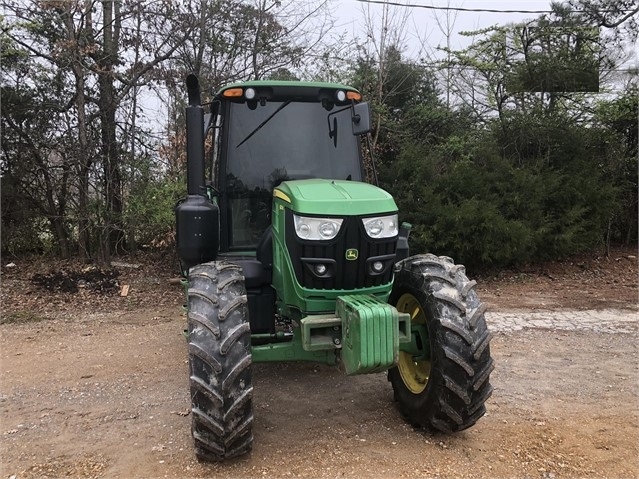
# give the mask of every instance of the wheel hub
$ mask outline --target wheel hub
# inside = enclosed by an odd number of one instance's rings
[[[430,357],[428,353],[428,334],[426,326],[426,316],[418,301],[413,295],[406,293],[400,297],[396,307],[401,312],[405,312],[411,314],[411,326],[413,330],[413,342],[414,347],[409,349],[416,349],[420,352],[416,355],[414,351],[400,351],[399,358],[398,369],[403,382],[410,391],[415,394],[419,394],[424,391],[430,377],[431,365]]]

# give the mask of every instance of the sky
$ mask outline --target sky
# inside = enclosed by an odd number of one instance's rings
[[[389,13],[397,18],[406,18],[403,32],[404,54],[412,59],[431,58],[442,53],[436,51],[436,46],[446,46],[446,39],[437,24],[436,17],[445,26],[447,14],[446,10],[434,10],[419,8],[409,8],[398,6],[389,6]],[[365,37],[367,15],[374,21],[373,25],[378,29],[384,6],[380,4],[361,2],[357,0],[331,0],[330,4],[336,21],[334,30],[330,33],[336,35],[342,33],[349,39]],[[492,25],[500,25],[535,18],[540,14],[469,12],[449,12],[448,16],[452,30],[455,34],[451,36],[451,49],[459,49],[469,45],[471,40],[456,33],[461,31],[470,31],[488,27]],[[457,7],[473,9],[513,10],[550,10],[550,0],[388,0],[394,3],[448,7]],[[155,103],[157,106],[156,92],[147,92],[144,104]],[[157,115],[165,116],[164,106],[158,105]]]
[[[439,46],[446,46],[446,38],[438,25],[438,21],[444,27],[448,23],[454,33],[451,37],[451,49],[460,49],[469,45],[471,39],[459,35],[458,32],[478,30],[492,26],[523,21],[539,17],[539,13],[504,13],[451,11],[389,5],[389,12],[397,18],[407,17],[404,30],[405,54],[418,59],[424,48],[431,50]],[[455,7],[472,9],[540,11],[550,10],[550,0],[388,0],[392,3],[441,7]],[[384,6],[379,4],[361,2],[356,0],[339,0],[337,10],[338,20],[338,29],[342,29],[353,36],[360,36],[366,29],[365,17],[369,14],[379,25]]]
[[[503,10],[514,10],[531,11],[536,13],[508,13],[452,11],[427,9],[416,7],[389,6],[389,12],[398,19],[405,18],[402,40],[405,56],[413,60],[443,58],[444,54],[436,48],[446,46],[446,38],[437,21],[445,28],[448,19],[452,33],[450,40],[450,49],[457,50],[467,47],[473,40],[469,37],[460,36],[458,32],[479,30],[492,26],[531,20],[541,16],[537,11],[550,11],[551,0],[388,0],[388,2],[418,6],[422,5],[438,7],[456,7],[470,9]],[[368,3],[355,0],[331,0],[329,4],[336,22],[331,35],[345,34],[346,39],[365,38],[367,16],[373,19],[374,30],[379,31],[384,4]],[[155,91],[148,94],[154,97]],[[157,111],[163,117],[164,112]]]

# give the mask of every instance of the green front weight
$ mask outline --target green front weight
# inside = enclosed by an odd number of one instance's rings
[[[335,314],[311,315],[301,318],[298,326],[293,329],[293,337],[288,340],[270,335],[252,335],[255,344],[251,348],[253,362],[309,361],[327,364],[336,364],[339,359],[346,374],[358,374],[384,371],[396,365],[398,361],[400,348],[414,350],[416,354],[420,354],[415,331],[411,335],[410,314],[400,313],[397,309],[372,295],[345,295],[337,298]],[[261,340],[278,339],[267,344],[258,344]]]
[[[342,343],[341,360],[346,374],[357,374],[379,372],[384,371],[396,365],[399,359],[399,352],[400,338],[405,334],[408,315],[399,313],[396,308],[370,295],[349,295],[338,297],[336,307],[337,315],[342,319]]]

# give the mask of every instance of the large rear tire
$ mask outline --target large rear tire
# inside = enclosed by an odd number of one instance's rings
[[[484,316],[485,309],[474,290],[475,281],[468,281],[463,266],[454,264],[451,258],[427,254],[408,258],[399,263],[390,300],[399,310],[410,314],[414,340],[410,351],[400,351],[399,364],[388,373],[400,410],[412,424],[447,433],[463,430],[473,425],[485,412],[485,403],[492,393],[489,377],[494,366],[489,347],[491,336],[487,328]]]
[[[253,440],[252,427],[253,420],[250,333],[246,292],[242,269],[237,265],[221,261],[197,265],[189,270],[188,305],[188,321],[190,386],[192,406],[192,431],[197,458],[204,461],[219,461],[245,454],[251,450]]]

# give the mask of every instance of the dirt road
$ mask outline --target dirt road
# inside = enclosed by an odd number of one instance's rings
[[[554,307],[545,313],[505,308],[495,304],[486,318],[496,334],[490,346],[497,366],[491,377],[495,392],[487,404],[488,412],[473,428],[452,436],[434,436],[406,425],[396,410],[385,374],[348,377],[329,367],[310,364],[259,364],[254,366],[255,445],[250,456],[223,464],[203,465],[196,461],[191,444],[186,342],[182,334],[186,321],[177,305],[60,314],[43,321],[0,325],[0,464],[0,478],[69,477],[339,477],[562,478],[575,477],[624,478],[639,477],[639,380],[636,303],[615,309],[576,311]]]

